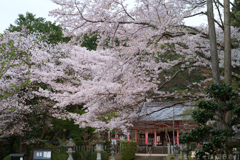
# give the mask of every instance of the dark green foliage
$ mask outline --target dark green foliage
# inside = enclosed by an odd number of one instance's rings
[[[66,139],[72,138],[74,141],[76,145],[88,145],[84,139],[85,137],[88,141],[88,139],[92,139],[93,136],[94,138],[94,133],[95,129],[90,127],[83,128],[79,128],[79,126],[74,124],[74,121],[72,120],[67,120],[55,119],[53,122],[54,126],[54,130],[58,130],[61,129],[61,130],[65,129],[66,130],[64,134],[67,136]],[[61,131],[63,132],[65,131]]]
[[[208,120],[213,118],[214,116],[214,114],[210,112],[206,111],[208,110],[203,109],[201,110],[199,110],[193,111],[193,117],[194,121],[195,121],[201,124],[205,124]]]
[[[101,159],[104,160],[108,160],[109,158],[109,154],[105,151],[104,150],[101,154]]]
[[[3,160],[11,160],[11,157],[10,156],[6,156]]]
[[[231,25],[235,27],[240,27],[240,12],[239,14],[240,8],[240,0],[235,0],[234,3],[234,5],[237,7],[232,7],[232,14],[230,18],[231,22]]]
[[[36,18],[34,14],[27,12],[25,17],[23,14],[19,14],[19,16],[16,20],[15,22],[16,26],[10,24],[10,27],[6,30],[8,30],[11,32],[17,31],[19,32],[23,32],[27,34],[30,34],[34,32],[41,33],[43,34],[42,39],[45,40],[50,43],[55,44],[61,42],[68,42],[70,39],[70,37],[63,37],[63,33],[62,32],[63,28],[50,21],[46,21],[45,18],[42,17]]]
[[[229,101],[232,97],[237,95],[236,93],[232,91],[232,87],[229,85],[224,84],[226,83],[218,83],[216,84],[212,84],[207,90],[207,94],[208,94],[210,98],[214,98],[215,100],[219,100],[224,102]]]
[[[112,141],[108,140],[108,137],[104,137],[103,140],[105,141],[104,146],[106,146],[105,152],[106,151],[109,155],[111,151],[111,142]]]
[[[90,159],[88,160],[96,160],[97,156],[97,152],[93,152],[91,155]],[[101,156],[101,158],[102,158],[102,157]]]
[[[77,150],[74,154],[73,152],[73,159],[76,160],[91,160],[92,154],[89,152],[82,150],[78,151]]]
[[[109,155],[106,151],[102,151],[104,152],[101,152],[101,159],[104,160],[109,160]],[[96,160],[97,156],[97,152],[93,152],[89,158],[90,159],[85,159],[88,160]]]
[[[137,142],[133,141],[121,141],[121,147],[122,159],[125,160],[130,160],[134,159],[135,155],[135,154],[137,151]]]
[[[13,151],[10,150],[12,150],[11,146],[8,144],[6,145],[4,145],[0,147],[0,156],[1,154],[0,160],[3,160],[1,159],[8,155]]]
[[[194,111],[192,117],[196,122],[201,124],[201,126],[194,128],[189,134],[185,134],[179,137],[180,143],[186,143],[195,142],[202,143],[207,140],[209,143],[203,145],[202,151],[197,153],[198,159],[207,159],[207,154],[212,155],[220,154],[226,152],[228,157],[231,151],[234,146],[230,143],[229,139],[235,135],[235,132],[232,130],[233,126],[240,123],[240,112],[239,101],[238,103],[239,98],[237,94],[233,91],[231,86],[224,83],[220,83],[218,84],[214,84],[209,87],[207,91],[209,98],[213,98],[216,102],[210,101],[202,101],[197,105],[198,109]],[[232,111],[233,117],[229,120],[226,119],[226,115],[228,111]]]
[[[86,47],[87,49],[91,51],[92,50],[96,51],[97,47],[97,43],[98,37],[99,36],[95,35],[90,36],[86,34],[84,34],[83,41],[81,45],[82,47]]]

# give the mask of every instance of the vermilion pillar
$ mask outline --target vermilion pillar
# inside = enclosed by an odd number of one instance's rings
[[[145,132],[145,144],[148,144],[148,132]]]
[[[137,129],[135,129],[135,140],[137,143]]]
[[[127,136],[127,141],[130,141],[130,133],[128,131]]]
[[[179,147],[179,130],[177,130],[177,144]]]
[[[157,146],[157,137],[156,128],[154,128],[154,146]]]

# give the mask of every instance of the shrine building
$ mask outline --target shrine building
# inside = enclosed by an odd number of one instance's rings
[[[129,128],[129,132],[126,139],[128,140],[134,140],[138,142],[138,146],[165,146],[169,143],[172,144],[174,143],[179,145],[179,137],[183,130],[189,131],[198,126],[199,125],[192,120],[191,114],[194,109],[195,108],[193,104],[180,102],[159,102],[157,103],[146,103],[143,107],[137,118],[133,119],[133,127]],[[119,139],[118,134],[113,134],[107,138],[111,139],[115,143]],[[172,141],[174,136],[174,142]]]

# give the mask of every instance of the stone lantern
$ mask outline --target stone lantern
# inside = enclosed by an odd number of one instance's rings
[[[183,158],[184,160],[188,160],[188,153],[189,151],[188,144],[184,144],[186,145],[183,145],[181,150],[183,154]]]
[[[115,160],[114,155],[114,145],[112,145],[111,150],[111,160]]]
[[[125,133],[124,135],[122,131],[120,132],[118,132],[118,136],[120,141],[122,141],[126,140],[125,137]]]
[[[74,148],[75,144],[72,139],[71,137],[69,141],[65,146],[68,147],[68,151],[66,152],[70,155],[69,156],[67,160],[74,160],[72,156],[73,153],[75,153],[75,151],[73,151],[73,146]]]
[[[95,149],[96,153],[97,151],[97,159],[95,160],[101,160],[101,153],[103,150],[103,143],[105,143],[105,141],[101,139],[101,137],[99,134],[98,138],[99,139],[97,139],[94,141],[92,141],[96,144]]]

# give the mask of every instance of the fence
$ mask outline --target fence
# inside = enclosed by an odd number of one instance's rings
[[[94,146],[74,146],[73,149],[75,151],[81,151],[82,150],[92,153],[94,152]],[[68,147],[62,146],[60,146],[59,149],[61,153],[65,153],[68,149]]]
[[[93,153],[95,150],[94,146],[77,146],[73,147],[74,152],[75,151],[79,151],[83,150],[88,152]],[[62,146],[60,146],[59,149],[61,153],[66,153],[66,152],[68,149],[68,147]],[[120,153],[120,145],[114,145],[114,152],[116,153]],[[104,146],[104,149],[108,148],[106,147],[108,146]]]

